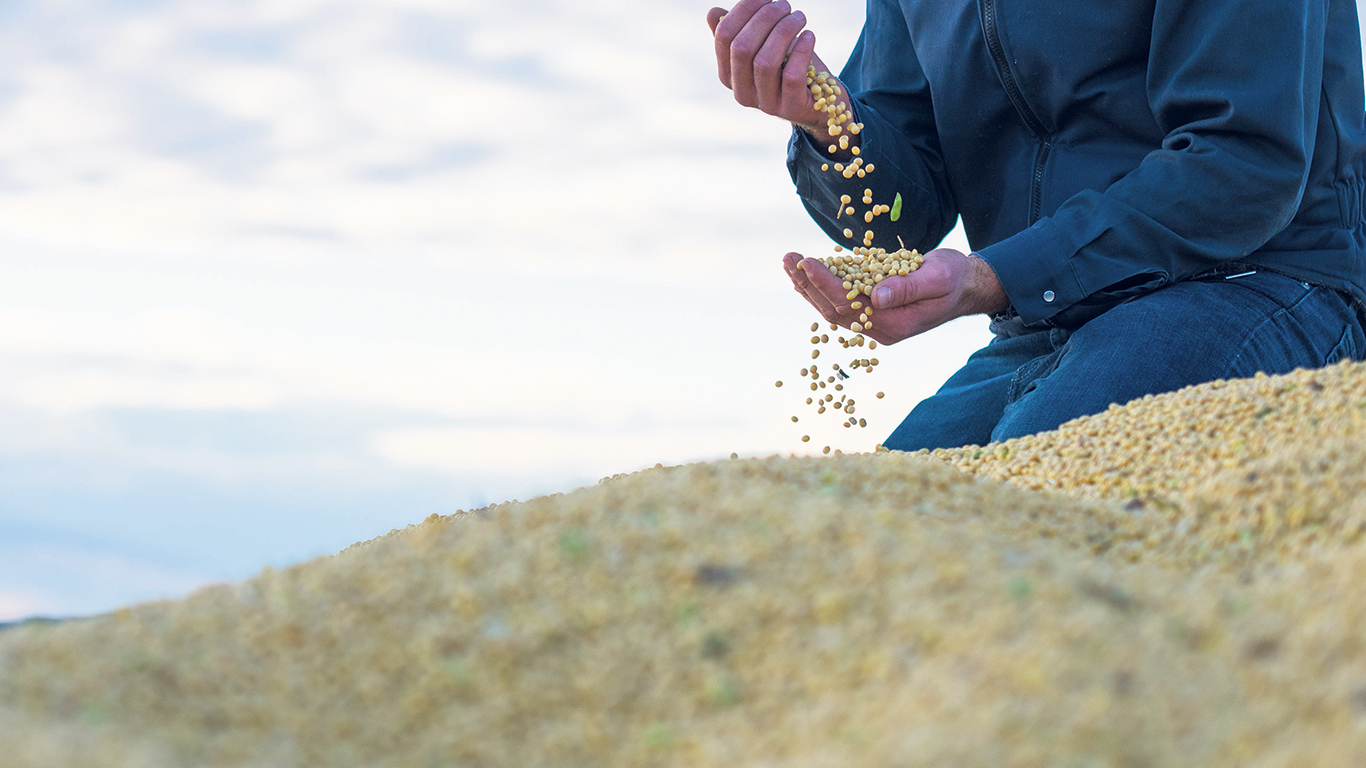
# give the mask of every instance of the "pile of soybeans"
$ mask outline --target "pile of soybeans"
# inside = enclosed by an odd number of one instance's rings
[[[0,763],[8,767],[455,766],[980,766],[984,767],[1361,766],[1366,757],[1366,364],[1339,364],[1326,369],[1208,384],[1133,402],[1034,437],[919,456],[898,453],[734,460],[645,470],[564,494],[430,519],[314,562],[93,619],[0,631]]]

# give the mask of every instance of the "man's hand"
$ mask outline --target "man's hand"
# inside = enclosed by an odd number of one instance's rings
[[[788,0],[741,0],[730,11],[713,7],[706,17],[714,35],[719,78],[732,91],[737,102],[789,121],[811,131],[823,143],[829,140],[824,113],[814,111],[815,101],[806,83],[808,65],[813,63],[818,71],[825,71],[825,64],[814,54],[815,36],[811,31],[803,31],[807,19],[801,11],[792,11]]]
[[[978,257],[965,255],[954,249],[938,249],[929,252],[918,270],[906,276],[889,277],[873,287],[871,327],[861,333],[881,344],[892,344],[924,332],[956,318],[974,314],[1003,312],[1009,305],[1009,300],[990,266]],[[847,328],[858,319],[861,310],[854,310],[840,279],[830,272],[821,261],[790,252],[784,258],[784,267],[796,289],[828,321]]]

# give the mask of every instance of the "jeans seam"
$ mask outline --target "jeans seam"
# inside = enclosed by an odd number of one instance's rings
[[[1029,365],[1029,362],[1015,370],[1009,388],[1008,386],[1006,401],[1005,405],[1008,407],[1011,403],[1016,402],[1018,398],[1017,393],[1020,387],[1021,371],[1025,366]]]

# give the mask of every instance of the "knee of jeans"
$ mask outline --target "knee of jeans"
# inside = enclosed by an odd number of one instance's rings
[[[929,444],[933,441],[926,441],[927,436],[923,434],[918,434],[916,430],[905,428],[904,424],[895,429],[883,442],[883,447],[891,451],[908,452],[914,452],[924,449],[933,450],[942,446]]]
[[[907,452],[959,447],[964,445],[983,442],[992,427],[984,424],[970,424],[955,418],[929,419],[924,412],[913,412],[883,441],[883,446],[889,450]]]
[[[889,450],[905,452],[912,452],[924,449],[933,450],[943,446],[936,444],[936,438],[942,438],[942,436],[926,434],[926,430],[915,428],[909,416],[883,441],[883,446]]]
[[[997,443],[1055,429],[1057,425],[1050,422],[1040,423],[1032,423],[1027,414],[1020,414],[1016,408],[1014,413],[1010,409],[991,433],[990,442]]]
[[[909,452],[919,450],[906,435],[900,435],[899,431],[895,431],[884,440],[883,445],[887,450]]]

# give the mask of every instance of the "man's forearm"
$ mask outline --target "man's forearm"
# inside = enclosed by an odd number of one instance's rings
[[[853,148],[859,146],[859,134],[848,129],[857,123],[857,117],[847,90],[837,79],[830,77],[828,82],[838,90],[837,100],[847,107],[850,119],[838,128],[838,135],[832,134],[830,128],[830,121],[825,110],[812,110],[812,115],[809,121],[794,122],[795,126],[808,135],[832,163],[849,163],[855,155]],[[840,137],[847,137],[844,148],[840,144]],[[829,151],[832,146],[834,151]]]

